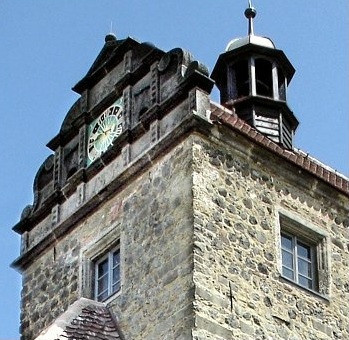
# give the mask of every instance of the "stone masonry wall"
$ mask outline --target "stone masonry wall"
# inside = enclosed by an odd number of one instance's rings
[[[96,247],[104,236],[111,234],[120,241],[122,290],[107,301],[119,320],[121,329],[127,339],[189,339],[193,325],[193,281],[192,277],[193,263],[192,244],[193,228],[191,158],[191,143],[188,139],[157,161],[131,182],[121,191],[100,206],[95,212],[88,216],[68,234],[64,238],[60,239],[24,272],[22,298],[22,340],[32,340],[73,302],[81,296],[92,298],[91,286],[91,272],[86,274],[89,261],[90,248]]]
[[[349,338],[349,307],[343,302],[348,300],[349,233],[346,225],[348,198],[340,195],[327,186],[313,181],[311,177],[301,173],[272,155],[234,135],[226,136],[213,131],[210,141],[196,135],[189,137],[165,155],[153,161],[151,165],[135,178],[127,180],[127,185],[83,219],[64,238],[59,239],[25,270],[23,280],[21,324],[23,340],[32,340],[59,315],[81,296],[92,298],[92,280],[91,259],[106,246],[120,241],[122,290],[107,300],[116,315],[126,339],[169,339],[224,340],[228,339],[257,340],[324,340]],[[317,227],[326,234],[329,272],[328,296],[323,296],[307,291],[285,280],[280,277],[279,220],[280,211]]]
[[[348,215],[348,198],[316,182],[311,178],[257,147],[243,145],[244,141],[235,136],[234,144],[228,145],[217,141],[213,143],[197,138],[194,148],[193,164],[194,220],[194,246],[195,322],[194,339],[216,340],[229,339],[256,340],[269,339],[310,340],[349,339],[349,287],[348,283],[349,261],[349,231],[343,224]],[[285,280],[280,277],[281,258],[280,249],[279,211],[287,212],[297,218],[316,226],[326,234],[329,271],[329,293],[326,298],[319,296]],[[232,138],[225,136],[225,141]]]

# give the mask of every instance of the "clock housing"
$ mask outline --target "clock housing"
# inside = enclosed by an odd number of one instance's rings
[[[122,133],[124,125],[123,112],[123,101],[122,97],[121,97],[99,115],[88,127],[87,157],[87,165],[91,164],[111,147],[118,136]]]

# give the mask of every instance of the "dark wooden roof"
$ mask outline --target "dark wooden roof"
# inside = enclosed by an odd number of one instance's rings
[[[340,191],[349,196],[349,179],[323,164],[315,159],[300,151],[286,149],[280,146],[259,132],[254,128],[238,117],[235,113],[215,103],[211,103],[211,115],[210,119],[214,122],[227,126],[244,135],[283,158],[296,165],[320,179],[326,182]]]

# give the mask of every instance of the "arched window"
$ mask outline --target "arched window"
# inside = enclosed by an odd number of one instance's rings
[[[286,80],[285,76],[283,72],[280,68],[277,69],[278,77],[278,85],[279,99],[285,101],[286,101]]]
[[[232,98],[235,99],[250,95],[249,76],[248,65],[248,61],[246,60],[241,60],[233,65],[232,72],[233,79],[232,80]]]
[[[273,97],[273,92],[272,69],[272,63],[265,59],[259,58],[255,60],[255,64],[256,86],[256,91],[257,95],[259,95],[269,97]]]

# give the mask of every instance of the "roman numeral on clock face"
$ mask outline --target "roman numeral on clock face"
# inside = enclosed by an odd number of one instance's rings
[[[113,105],[108,108],[95,120],[91,124],[89,129],[88,144],[87,149],[88,165],[92,163],[96,159],[109,149],[113,144],[115,139],[122,133],[123,127],[123,115],[122,98],[119,98]]]

